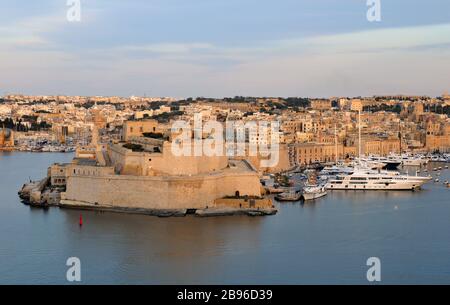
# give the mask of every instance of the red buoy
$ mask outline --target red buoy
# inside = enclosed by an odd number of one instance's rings
[[[83,219],[81,214],[80,213],[79,224],[80,228],[83,224]]]

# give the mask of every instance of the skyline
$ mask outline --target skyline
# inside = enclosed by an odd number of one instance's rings
[[[450,7],[445,1],[382,1],[382,21],[371,23],[366,20],[366,1],[284,1],[273,3],[262,1],[192,1],[188,4],[178,0],[168,1],[82,1],[81,22],[68,22],[66,1],[46,0],[39,3],[16,2],[12,8],[1,2],[0,10],[4,13],[0,22],[0,66],[3,72],[0,78],[0,94],[21,93],[33,95],[136,96],[222,97],[227,96],[303,96],[315,97],[393,95],[402,94],[439,96],[449,88],[450,46],[450,21],[446,13]]]

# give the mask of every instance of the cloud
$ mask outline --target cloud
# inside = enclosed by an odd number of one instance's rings
[[[100,10],[95,8],[84,8],[82,12],[82,22],[78,23],[67,21],[67,7],[63,5],[45,15],[33,16],[20,19],[7,23],[1,24],[2,20],[0,20],[0,49],[9,50],[21,49],[28,46],[30,52],[35,49],[44,50],[46,49],[51,51],[58,50],[62,51],[67,46],[53,37],[53,35],[61,34],[65,32],[69,26],[76,27],[76,26],[85,27],[92,26]]]
[[[280,40],[272,40],[250,45],[245,44],[232,46],[222,45],[215,45],[207,42],[193,43],[163,43],[123,46],[103,51],[111,54],[118,53],[120,57],[127,56],[133,57],[138,53],[140,58],[162,58],[175,61],[193,63],[201,65],[213,66],[217,63],[226,63],[230,65],[237,65],[252,62],[259,62],[279,57],[288,57],[292,55],[305,56],[324,54],[374,52],[383,52],[395,50],[401,50],[406,51],[421,48],[444,48],[450,46],[450,24],[380,29],[347,33]]]
[[[57,15],[45,16],[33,17],[20,20],[6,26],[5,25],[0,27],[0,47],[10,49],[26,46],[30,47],[33,46],[43,46],[50,43],[44,36],[50,32],[60,29],[60,27],[65,20],[64,18]]]
[[[450,24],[440,24],[436,25],[431,25],[397,28],[389,28],[348,33],[326,36],[313,37],[302,41],[297,41],[297,43],[303,45],[309,49],[314,51],[326,49],[333,51],[347,52],[358,51],[374,51],[386,49],[407,49],[423,47],[432,47],[438,45],[443,45],[450,44]],[[286,45],[293,45],[295,42],[286,41]]]
[[[137,45],[121,47],[118,49],[125,51],[134,51],[154,53],[171,54],[175,54],[190,53],[199,51],[212,50],[215,48],[212,44],[206,43],[157,43],[159,44]]]
[[[291,39],[269,40],[250,44],[245,41],[238,45],[215,44],[208,42],[164,42],[133,44],[109,48],[83,43],[81,48],[69,49],[52,38],[51,33],[63,31],[67,22],[63,13],[24,20],[0,29],[0,65],[3,71],[0,82],[9,91],[47,94],[118,95],[141,95],[145,93],[160,96],[222,96],[241,95],[306,96],[365,95],[391,93],[436,94],[448,88],[448,68],[450,64],[450,24],[444,24],[398,28],[388,28],[330,35],[308,36]]]

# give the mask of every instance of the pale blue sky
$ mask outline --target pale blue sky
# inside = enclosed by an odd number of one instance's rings
[[[27,94],[112,95],[191,96],[229,96],[240,95],[275,96],[348,96],[382,94],[421,94],[438,95],[450,88],[450,2],[446,0],[382,0],[382,22],[372,24],[366,20],[366,0],[128,0],[82,0],[81,23],[71,23],[66,20],[66,0],[0,0],[0,93],[19,92]]]

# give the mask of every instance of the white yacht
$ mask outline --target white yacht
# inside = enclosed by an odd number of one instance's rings
[[[402,163],[400,160],[392,158],[376,156],[370,156],[369,155],[368,160],[374,162],[378,162],[382,164],[382,169],[391,170],[397,170],[397,169],[401,164]]]
[[[302,194],[301,199],[305,201],[314,200],[323,197],[327,195],[327,191],[325,187],[323,186],[307,186],[309,187],[304,187]]]
[[[402,175],[396,172],[378,172],[367,170],[358,170],[352,174],[345,176],[339,176],[335,179],[329,181],[325,187],[329,190],[413,190],[420,189],[422,185],[431,180],[431,177],[425,177]]]
[[[427,164],[428,164],[428,160],[420,156],[416,156],[402,155],[400,159],[402,163],[403,166],[423,166]]]
[[[350,174],[354,172],[354,167],[352,166],[348,166],[344,164],[337,164],[337,165],[325,167],[320,173],[322,175],[334,176],[342,174]]]
[[[377,169],[381,169],[385,168],[386,164],[377,160],[373,159],[365,158],[357,158],[355,161],[355,166],[360,166],[376,170]]]

